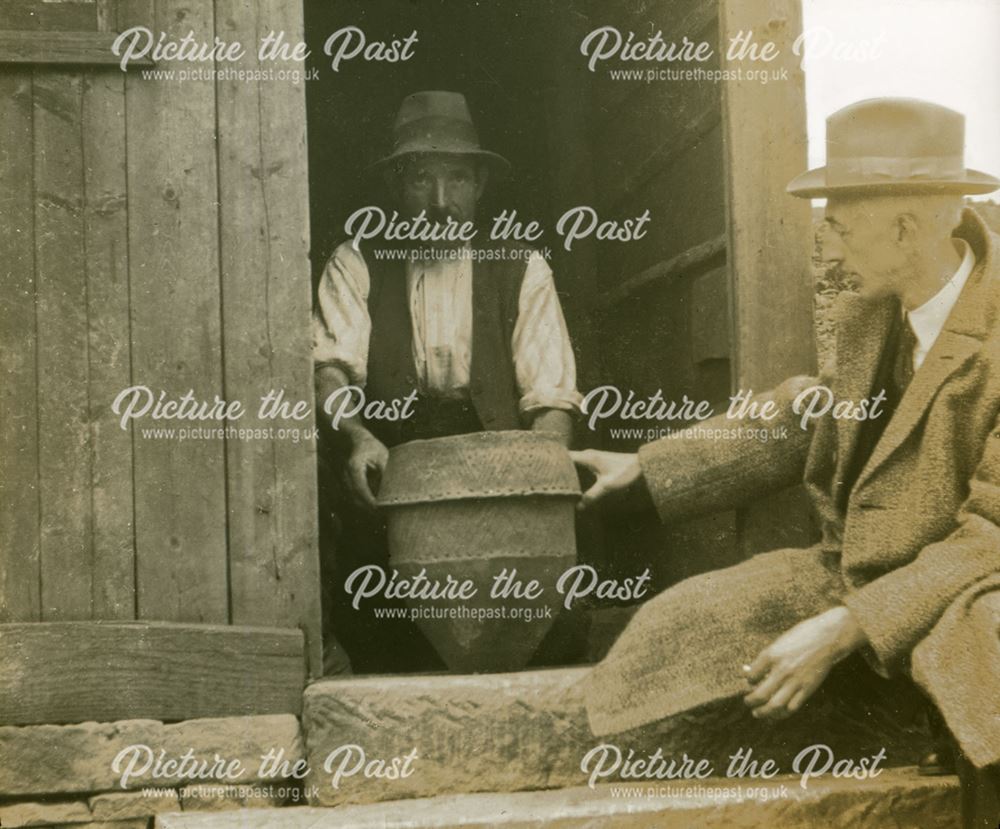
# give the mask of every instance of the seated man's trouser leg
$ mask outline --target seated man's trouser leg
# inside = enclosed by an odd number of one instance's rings
[[[965,756],[956,741],[953,746],[956,758],[956,763],[961,785],[961,806],[964,829],[995,829],[1000,823],[1000,767],[995,765],[982,768],[975,767]]]
[[[586,699],[591,728],[598,735],[624,731],[708,703],[742,694],[748,689],[740,667],[751,662],[760,651],[795,624],[839,604],[845,590],[838,568],[839,554],[816,546],[804,549],[784,549],[761,554],[735,566],[698,575],[669,588],[643,605],[601,663],[594,667],[586,682]]]

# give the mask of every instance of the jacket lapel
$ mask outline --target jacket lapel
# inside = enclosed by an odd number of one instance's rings
[[[856,296],[845,294],[843,311],[837,337],[837,368],[832,389],[837,400],[846,399],[856,401],[869,397],[894,314],[898,312],[898,305],[895,300],[884,300],[873,303],[867,302]],[[835,504],[840,502],[841,490],[851,465],[851,460],[857,449],[862,423],[853,419],[836,420],[838,450],[833,492]]]
[[[967,359],[979,350],[981,342],[974,338],[948,330],[943,330],[901,399],[895,413],[886,426],[885,431],[873,451],[871,457],[859,476],[858,485],[862,484],[906,439],[920,420],[941,387],[950,375]]]
[[[856,486],[861,486],[874,472],[907,438],[919,422],[942,386],[950,375],[979,350],[988,326],[984,316],[991,304],[988,294],[993,268],[992,251],[979,245],[973,245],[978,261],[941,332],[907,389],[866,465],[859,475]],[[983,228],[977,241],[982,243],[984,236],[988,237]],[[969,228],[970,219],[967,214],[963,229]]]

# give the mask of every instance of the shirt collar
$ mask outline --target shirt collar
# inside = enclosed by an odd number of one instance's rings
[[[953,276],[936,294],[919,307],[906,313],[907,319],[922,350],[928,351],[939,335],[975,265],[975,259],[971,248],[966,241],[957,238],[953,240],[959,250],[964,250],[962,262]]]

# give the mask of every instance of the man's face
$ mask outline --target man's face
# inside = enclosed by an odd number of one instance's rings
[[[906,247],[901,243],[895,212],[882,209],[875,198],[836,199],[830,198],[827,204],[824,223],[820,237],[823,261],[831,265],[839,263],[844,271],[857,286],[861,295],[873,299],[898,293],[899,280],[905,273],[906,261]]]
[[[472,159],[460,156],[444,154],[421,154],[410,157],[404,167],[401,176],[401,211],[413,218],[425,210],[430,221],[445,222],[449,217],[460,223],[475,219],[476,205],[485,188],[486,172]]]

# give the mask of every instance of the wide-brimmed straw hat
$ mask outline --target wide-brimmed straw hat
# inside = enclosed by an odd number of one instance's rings
[[[837,195],[924,192],[982,194],[1000,188],[1000,180],[989,174],[966,168],[964,160],[965,118],[961,113],[926,101],[904,98],[879,98],[856,102],[828,116],[826,134],[827,165],[796,176],[787,186],[788,192],[801,198],[819,198]]]
[[[510,164],[503,156],[482,148],[464,94],[447,91],[421,91],[408,96],[403,100],[393,126],[393,147],[391,152],[371,165],[370,169],[381,169],[407,155],[423,153],[445,153],[482,159],[496,175],[505,175],[510,169]]]

